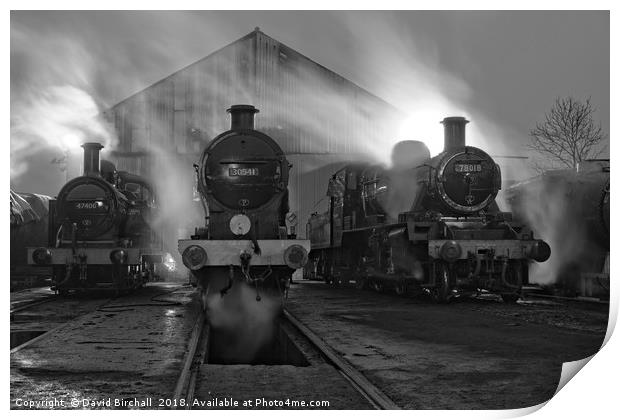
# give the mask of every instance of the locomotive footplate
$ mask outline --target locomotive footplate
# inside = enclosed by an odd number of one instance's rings
[[[63,265],[75,262],[74,257],[75,256],[81,259],[85,256],[86,264],[111,265],[115,264],[114,259],[114,253],[123,252],[122,264],[133,265],[141,264],[144,257],[147,257],[152,262],[161,262],[161,251],[148,249],[134,248],[109,247],[103,248],[86,248],[76,247],[75,252],[70,248],[28,248],[28,264],[41,265]],[[46,251],[47,257],[45,262],[40,261],[35,261],[34,253]]]
[[[451,260],[466,259],[470,256],[478,256],[482,258],[491,258],[498,259],[502,258],[513,259],[530,259],[539,241],[533,240],[528,241],[511,239],[507,240],[493,240],[489,241],[477,240],[451,240],[441,239],[441,240],[428,240],[428,255],[433,258],[438,259],[446,259]],[[448,259],[445,254],[449,252],[450,254]]]

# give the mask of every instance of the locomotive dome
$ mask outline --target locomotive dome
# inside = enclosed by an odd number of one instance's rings
[[[260,111],[250,105],[234,105],[228,111],[231,115],[231,129],[217,136],[205,149],[201,158],[199,172],[201,193],[205,196],[210,196],[224,208],[239,210],[255,210],[267,205],[275,197],[286,189],[289,169],[288,163],[281,148],[272,138],[254,129],[254,114]]]

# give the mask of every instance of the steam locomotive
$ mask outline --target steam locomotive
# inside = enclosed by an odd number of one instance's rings
[[[52,289],[63,295],[71,291],[100,290],[110,290],[120,293],[138,288],[154,277],[155,264],[163,261],[163,247],[160,235],[150,226],[157,209],[153,189],[143,177],[117,170],[112,163],[103,159],[100,163],[99,151],[104,147],[98,143],[86,143],[82,145],[84,152],[84,171],[82,176],[72,179],[63,186],[56,199],[49,202],[48,247],[28,247],[28,263],[37,266],[52,266]]]
[[[495,198],[501,186],[501,169],[486,152],[465,144],[465,125],[469,122],[463,117],[444,118],[444,151],[432,158],[425,144],[417,141],[405,141],[397,144],[393,151],[393,164],[390,169],[364,164],[350,164],[334,174],[328,184],[329,207],[326,213],[311,215],[307,227],[307,234],[311,241],[311,250],[308,277],[323,279],[329,283],[348,285],[352,279],[359,288],[370,287],[378,291],[393,289],[399,294],[414,292],[430,294],[437,302],[446,302],[457,296],[474,294],[484,290],[500,294],[505,302],[515,302],[520,295],[522,287],[528,280],[528,265],[531,260],[542,262],[550,257],[550,248],[546,242],[535,239],[532,232],[511,220],[511,214],[499,211]]]
[[[507,188],[505,196],[515,216],[525,224],[534,228],[548,230],[553,245],[557,244],[558,249],[550,261],[554,269],[541,274],[552,277],[540,279],[547,283],[552,283],[555,293],[566,295],[609,299],[610,199],[610,162],[607,158],[581,161],[576,168],[551,170]]]
[[[289,238],[285,218],[288,211],[288,180],[290,166],[281,148],[271,137],[254,129],[254,116],[259,110],[250,105],[233,105],[228,111],[231,115],[231,129],[218,135],[207,145],[202,154],[199,165],[195,165],[198,189],[205,216],[204,226],[195,228],[195,234],[189,239],[179,240],[178,246],[184,264],[191,272],[200,290],[203,308],[207,308],[207,297],[211,294],[225,295],[236,282],[243,282],[256,290],[256,300],[260,300],[262,291],[274,294],[282,294],[290,281],[293,272],[306,264],[310,246],[309,241]]]

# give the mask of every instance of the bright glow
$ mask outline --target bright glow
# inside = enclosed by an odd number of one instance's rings
[[[168,271],[172,272],[176,270],[176,262],[170,253],[165,253],[163,260],[163,264],[166,268]]]
[[[403,122],[400,127],[398,140],[418,140],[423,142],[427,145],[432,157],[443,151],[443,126],[439,123],[443,118],[441,113],[428,109],[421,109],[421,110],[409,115]]]
[[[422,100],[410,103],[406,109],[410,111],[400,126],[398,141],[405,140],[418,140],[423,142],[427,145],[432,157],[443,151],[444,142],[443,135],[443,125],[440,123],[444,118],[452,116],[462,116],[467,117],[461,107],[454,104],[440,95],[430,95]]]
[[[40,91],[30,92],[11,103],[11,160],[25,163],[14,167],[12,162],[11,176],[20,176],[27,168],[25,161],[29,156],[35,153],[45,146],[54,148],[67,154],[77,152],[81,154],[80,145],[87,141],[97,141],[103,143],[105,147],[112,147],[116,141],[112,128],[103,120],[96,102],[86,91],[75,87],[66,85],[48,87]]]

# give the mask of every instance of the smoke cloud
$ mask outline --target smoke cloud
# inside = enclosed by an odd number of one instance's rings
[[[51,86],[36,92],[24,95],[12,105],[11,130],[11,177],[18,177],[24,174],[28,169],[28,158],[47,147],[57,150],[66,156],[79,150],[81,144],[88,141],[97,141],[101,143],[107,148],[113,148],[116,142],[116,137],[112,129],[103,120],[100,116],[99,109],[93,98],[86,92],[76,87],[66,85],[64,86]]]
[[[11,15],[11,108],[24,89],[55,86],[70,86],[84,90],[102,110],[257,27],[392,103],[405,112],[403,135],[385,135],[377,145],[378,160],[387,163],[387,151],[393,143],[402,139],[420,139],[428,142],[434,154],[441,143],[441,128],[437,122],[447,115],[462,115],[473,121],[469,126],[469,144],[488,147],[491,154],[524,154],[522,146],[527,140],[527,131],[545,111],[549,99],[559,95],[591,96],[600,107],[605,131],[609,132],[609,53],[609,20],[607,12],[552,12],[530,11],[516,12],[384,11],[366,12],[344,11],[242,11],[200,12],[63,11],[53,12],[13,11]],[[38,157],[20,155],[12,162],[12,172],[23,173],[25,165]],[[11,180],[27,188],[41,183],[25,175]],[[516,180],[529,174],[520,166],[514,172]],[[522,63],[537,63],[531,70]],[[51,195],[57,191],[40,191]],[[50,159],[56,155],[47,150]]]
[[[17,179],[27,174],[30,162],[42,153],[53,153],[54,162],[63,164],[66,171],[70,160],[80,156],[80,145],[86,141],[98,141],[108,148],[114,147],[116,140],[115,131],[100,117],[100,104],[92,94],[92,75],[95,64],[91,57],[82,44],[75,40],[64,36],[50,36],[24,27],[18,23],[13,23],[11,30],[11,52],[12,56],[11,79],[11,180]],[[54,194],[58,191],[45,191]]]

